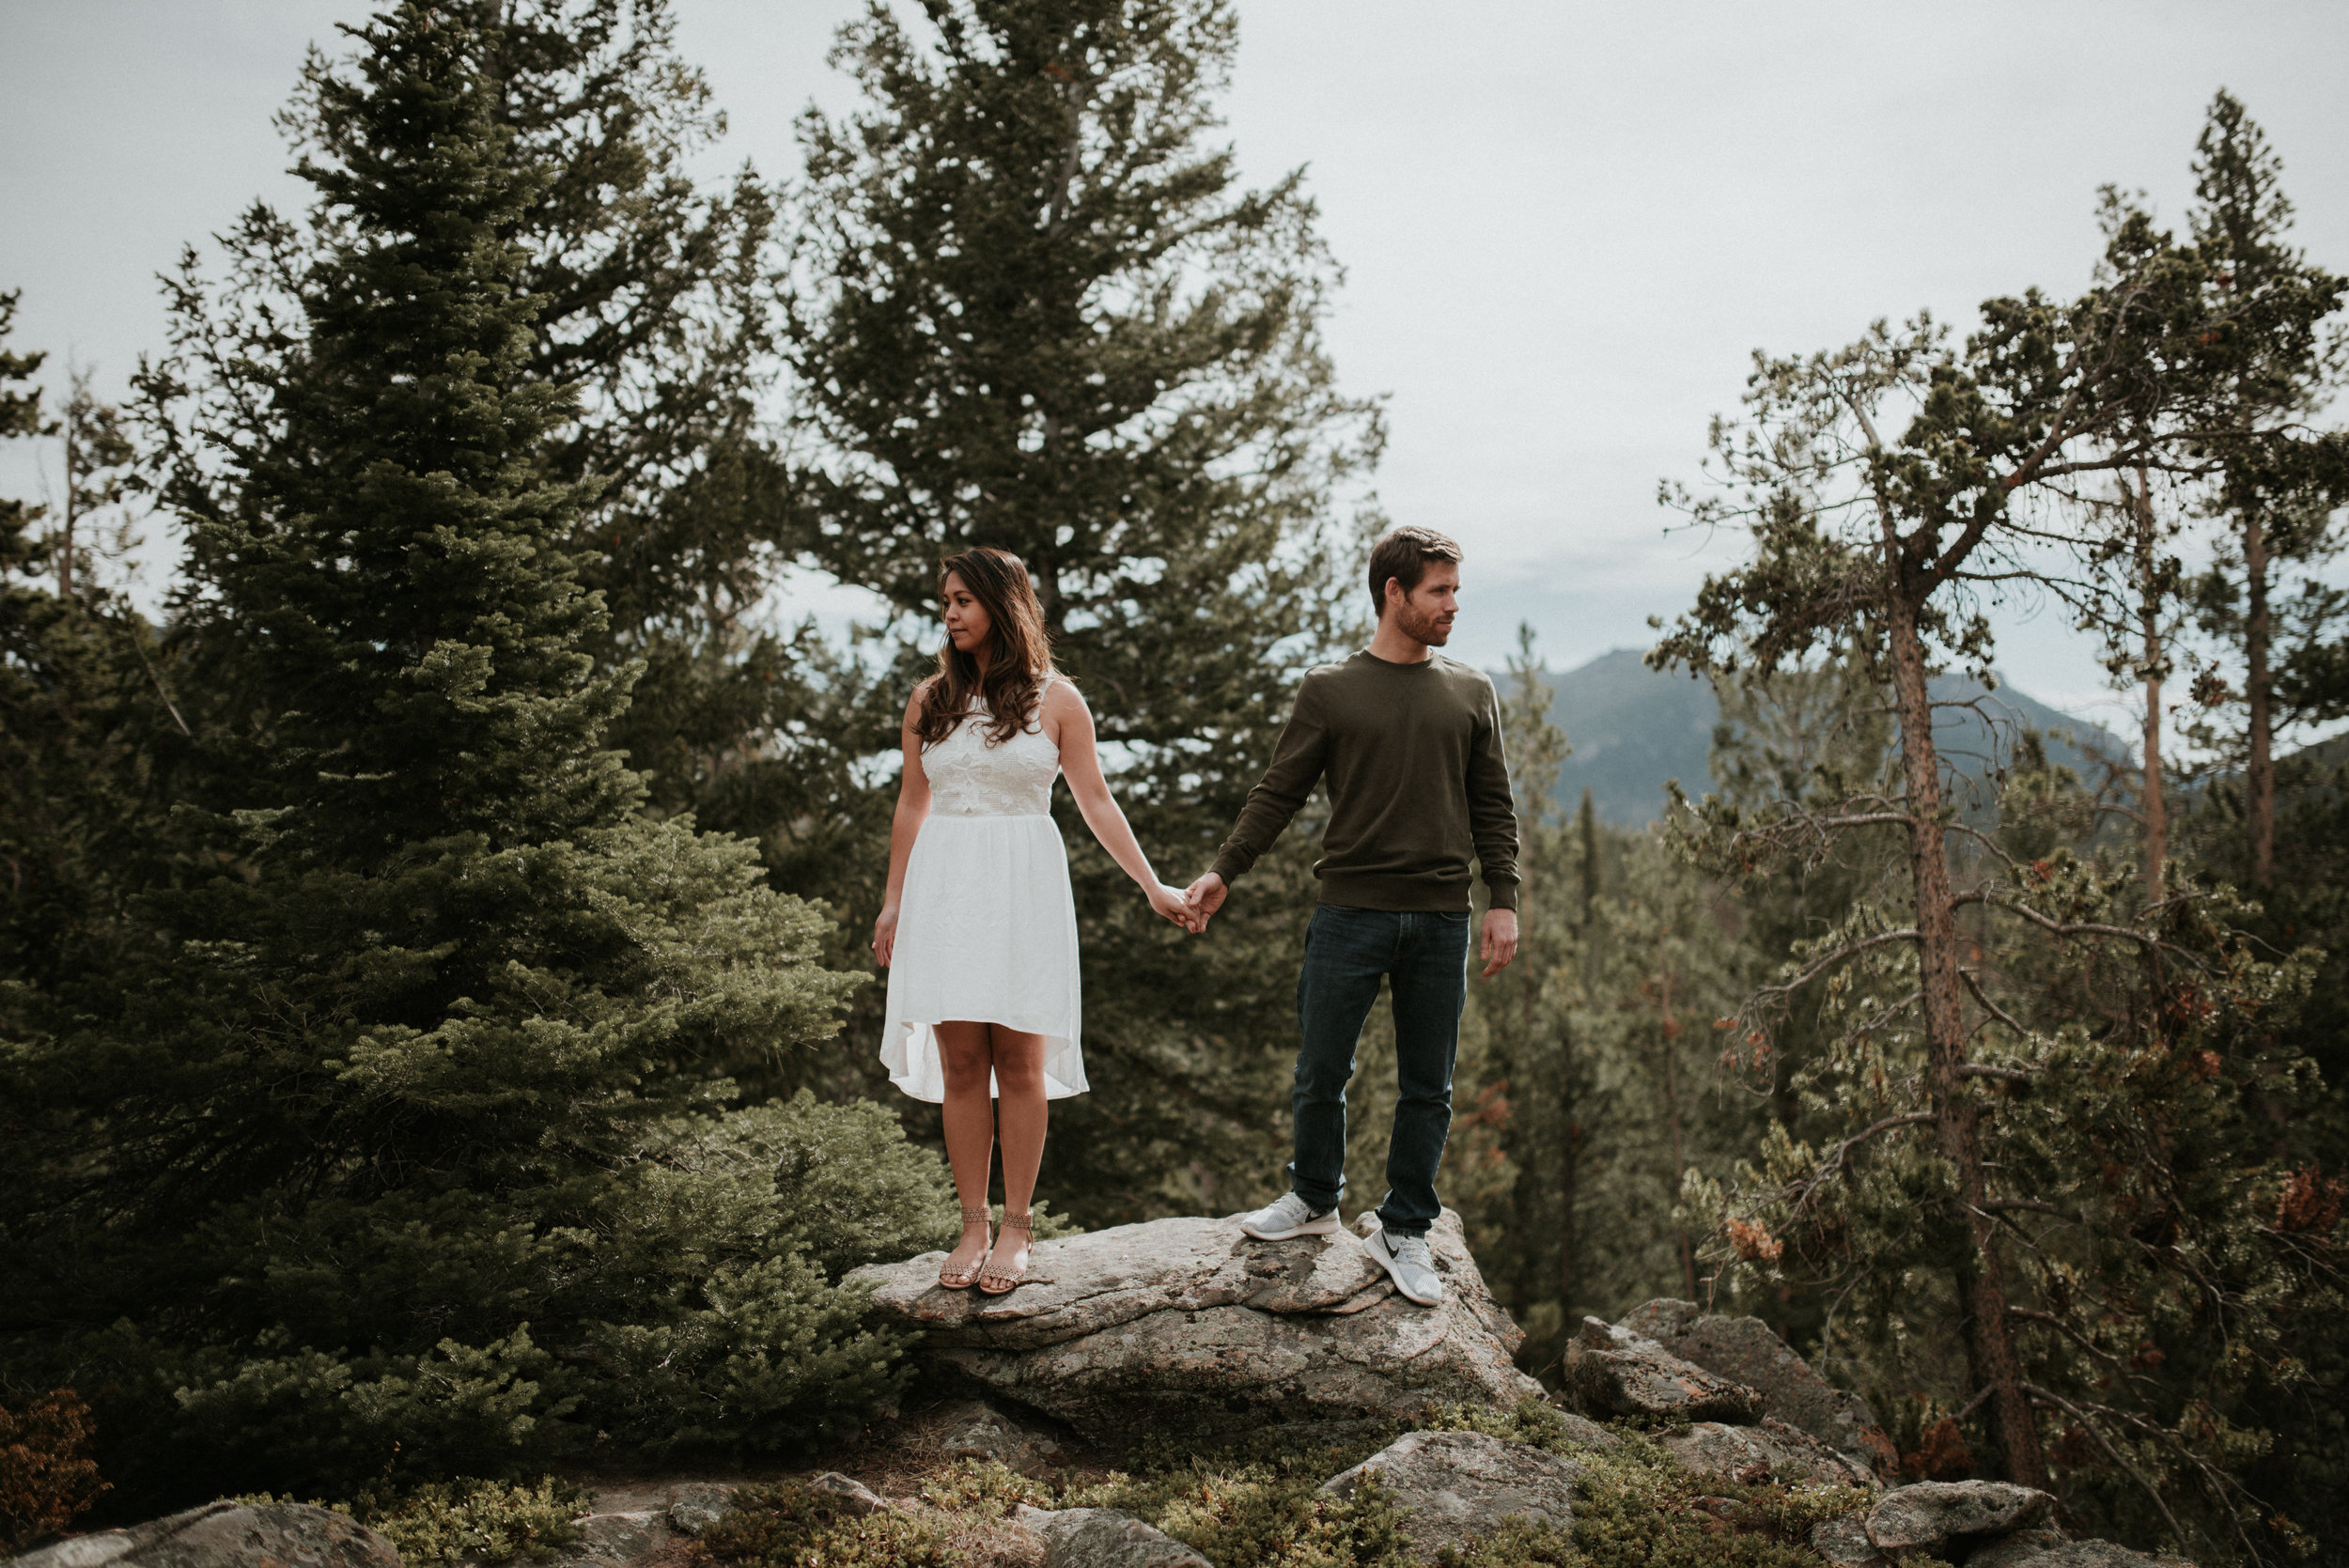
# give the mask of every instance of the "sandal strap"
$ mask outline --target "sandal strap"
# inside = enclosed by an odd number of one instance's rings
[[[1006,1214],[1000,1222],[1000,1229],[1005,1231],[1017,1231],[1033,1236],[1034,1220],[1032,1212],[1016,1217]]]
[[[986,1206],[972,1207],[966,1206],[961,1209],[961,1218],[964,1224],[984,1223],[989,1220],[993,1215],[991,1209]]]

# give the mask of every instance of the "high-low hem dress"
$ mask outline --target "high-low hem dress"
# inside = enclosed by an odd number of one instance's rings
[[[988,715],[978,709],[921,754],[932,802],[911,849],[900,895],[880,1056],[894,1084],[912,1098],[942,1102],[945,1086],[934,1025],[946,1021],[988,1022],[1046,1037],[1044,1074],[1048,1100],[1087,1091],[1081,1056],[1077,925],[1065,846],[1050,813],[1051,787],[1060,768],[1057,746],[1041,729],[1041,694],[1037,717],[1005,742],[988,739]]]

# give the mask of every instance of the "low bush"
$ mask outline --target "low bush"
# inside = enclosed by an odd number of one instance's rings
[[[587,1507],[587,1494],[575,1484],[551,1476],[527,1484],[474,1479],[424,1484],[398,1496],[365,1494],[350,1503],[308,1499],[308,1505],[342,1514],[384,1536],[397,1549],[404,1564],[501,1564],[517,1560],[544,1561],[584,1538],[574,1519]],[[262,1493],[241,1496],[234,1500],[256,1504],[293,1504],[302,1498]]]
[[[73,1389],[61,1388],[14,1407],[0,1404],[0,1551],[15,1551],[39,1537],[62,1530],[109,1489],[88,1452],[94,1430],[86,1405]]]

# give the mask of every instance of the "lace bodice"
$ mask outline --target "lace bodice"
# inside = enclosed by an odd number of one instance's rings
[[[941,740],[925,747],[921,761],[931,790],[931,812],[951,816],[1014,815],[1046,815],[1050,814],[1051,786],[1061,768],[1057,745],[1042,731],[1040,716],[1008,740],[991,744],[987,732],[988,715],[977,709]]]

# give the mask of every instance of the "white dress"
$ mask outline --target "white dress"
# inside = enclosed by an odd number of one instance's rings
[[[1087,1091],[1080,1043],[1081,999],[1076,921],[1065,847],[1050,812],[1051,786],[1059,771],[1059,752],[1037,718],[1005,742],[988,740],[986,713],[976,710],[944,738],[922,750],[932,802],[910,855],[900,896],[880,1055],[894,1083],[911,1097],[936,1103],[945,1096],[935,1023],[957,1020],[990,1022],[1046,1036],[1045,1079],[1048,1100]]]

